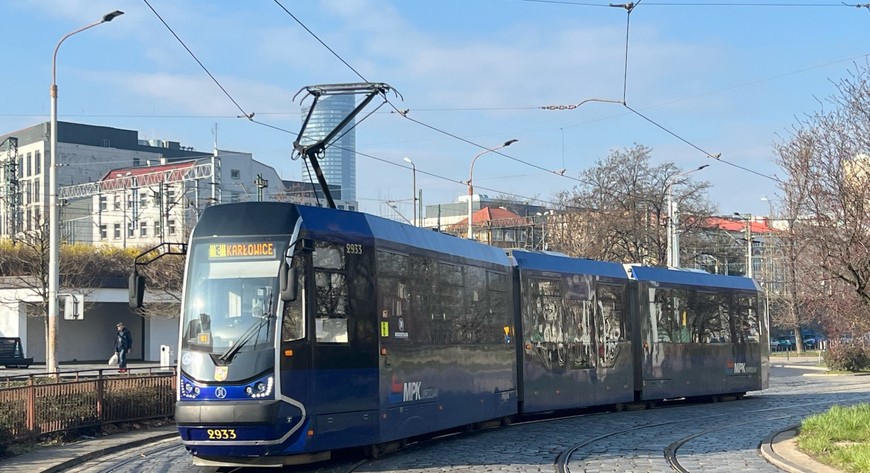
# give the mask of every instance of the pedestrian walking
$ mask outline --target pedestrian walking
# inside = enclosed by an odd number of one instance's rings
[[[127,372],[127,354],[132,350],[132,336],[130,331],[125,327],[123,323],[119,323],[116,325],[117,329],[117,334],[114,347],[118,359],[119,373],[123,373]]]

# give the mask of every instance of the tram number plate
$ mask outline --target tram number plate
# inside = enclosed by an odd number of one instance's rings
[[[232,440],[237,438],[235,429],[206,429],[206,434],[209,440]]]

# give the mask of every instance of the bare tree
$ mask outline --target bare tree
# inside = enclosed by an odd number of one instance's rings
[[[858,67],[837,84],[837,93],[821,103],[823,110],[810,114],[795,124],[792,136],[777,147],[776,156],[778,163],[786,172],[781,188],[788,209],[791,271],[794,283],[794,309],[804,304],[815,309],[828,311],[825,317],[828,328],[840,330],[850,326],[866,331],[867,320],[857,323],[856,312],[865,314],[870,304],[870,196],[870,69],[865,65]],[[800,335],[799,325],[805,317],[796,312],[792,317],[797,340]],[[827,293],[834,290],[849,291],[852,295]],[[863,310],[855,309],[858,301]],[[826,104],[831,110],[824,110]]]
[[[180,255],[168,254],[151,261],[148,265],[139,265],[138,272],[145,277],[147,290],[158,302],[145,304],[135,312],[144,317],[178,317],[184,269],[186,258]]]
[[[570,191],[563,192],[559,197],[565,211],[578,213],[576,221],[565,225],[577,225],[565,233],[572,235],[572,240],[564,245],[567,251],[575,255],[597,259],[628,262],[640,262],[656,265],[666,264],[667,240],[665,226],[667,222],[667,192],[670,185],[673,198],[678,202],[684,217],[680,219],[680,231],[686,238],[698,231],[704,217],[709,216],[714,210],[706,198],[707,182],[695,182],[671,162],[655,166],[651,164],[652,149],[637,144],[630,148],[612,151],[609,156],[581,174],[581,184]]]
[[[6,283],[30,291],[40,301],[32,306],[36,309],[28,314],[42,319],[45,327],[46,365],[46,372],[57,372],[57,331],[48,318],[49,308],[49,293],[48,289],[49,269],[49,234],[47,226],[42,226],[34,230],[25,232],[13,238],[0,242],[0,277],[8,278]],[[61,245],[58,271],[60,282],[60,293],[72,288],[84,290],[101,286],[101,280],[123,277],[132,257],[122,250],[108,247],[100,248],[81,244],[77,245]]]

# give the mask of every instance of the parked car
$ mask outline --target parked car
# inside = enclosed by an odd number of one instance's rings
[[[815,349],[817,348],[817,341],[815,337],[811,337],[807,338],[804,338],[803,342],[804,346],[804,348],[808,350]]]
[[[770,349],[772,352],[779,351],[780,349],[780,344],[779,340],[774,339],[770,339]]]
[[[795,343],[790,339],[786,337],[782,337],[778,339],[779,343],[779,346],[780,350],[784,351],[793,350],[795,349]]]

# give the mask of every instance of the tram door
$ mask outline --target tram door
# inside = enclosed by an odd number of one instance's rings
[[[296,300],[285,303],[282,316],[281,335],[281,369],[282,394],[306,406],[309,404],[309,396],[311,364],[311,343],[309,335],[311,325],[307,320],[311,311],[310,303],[312,288],[306,283],[311,279],[309,271],[311,258],[307,252],[299,252],[294,257],[292,263],[297,278],[296,285],[297,289]]]
[[[372,247],[354,243],[317,241],[312,252],[312,280],[306,283],[312,295],[309,305],[311,309],[312,371],[311,397],[314,413],[324,416],[317,421],[320,430],[336,428],[348,432],[357,431],[369,440],[377,421],[377,334],[374,326],[373,285],[372,276],[373,260]]]

